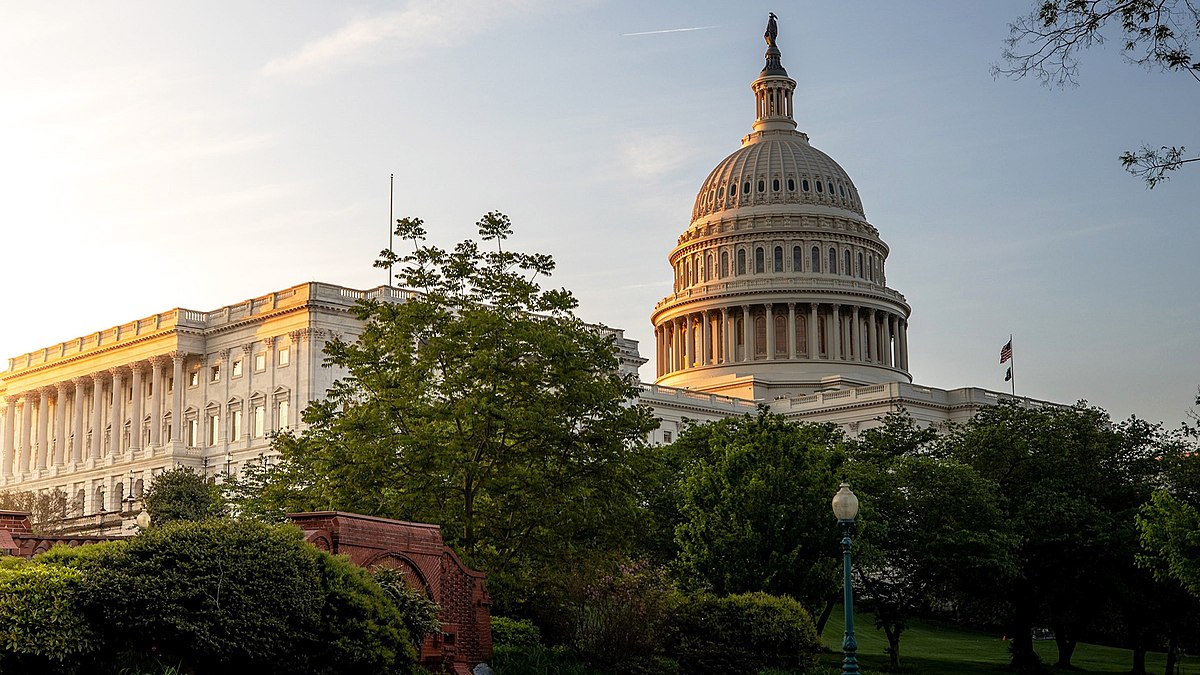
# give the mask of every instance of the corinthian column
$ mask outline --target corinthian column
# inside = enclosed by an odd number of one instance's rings
[[[162,410],[163,368],[168,357],[156,356],[151,359],[152,368],[151,385],[152,393],[150,431],[150,447],[154,448],[162,445],[161,433],[162,425]]]
[[[68,395],[67,382],[58,382],[55,401],[55,436],[53,457],[51,461],[54,466],[62,466],[69,454],[67,442],[67,418],[66,414]]]
[[[44,387],[40,393],[38,413],[38,440],[35,467],[40,470],[47,469],[47,459],[50,449],[49,401],[51,395],[55,390],[51,387]]]
[[[130,441],[129,446],[132,454],[137,452],[142,446],[142,432],[143,416],[142,412],[143,398],[143,384],[144,364],[135,362],[131,367],[132,375],[131,379],[132,399],[131,404]]]
[[[73,438],[71,446],[71,457],[73,462],[82,462],[84,437],[84,412],[83,405],[85,391],[84,387],[89,379],[85,377],[78,377],[73,380],[75,389],[72,406],[73,412]]]
[[[842,356],[842,329],[840,313],[840,305],[832,304],[832,333],[833,337],[830,354],[832,360],[840,360]]]
[[[0,455],[0,470],[6,478],[13,475],[13,462],[16,419],[15,414],[18,397],[14,395],[5,396],[5,420],[2,441],[2,455]]]
[[[171,441],[177,443],[182,441],[182,435],[185,385],[183,379],[185,354],[177,351],[170,354],[173,359],[173,381],[174,393],[172,397],[172,426]]]
[[[809,359],[820,359],[820,346],[818,336],[818,303],[810,303],[810,315],[807,327],[808,351]]]
[[[21,447],[19,455],[19,472],[24,473],[29,470],[32,445],[32,432],[33,402],[38,396],[36,392],[25,392],[23,396],[22,415]]]
[[[96,373],[92,376],[93,388],[92,400],[93,404],[92,419],[92,433],[90,451],[90,458],[95,459],[100,459],[102,454],[103,418],[103,381],[100,373]]]
[[[110,415],[111,422],[110,455],[121,455],[124,449],[121,443],[123,435],[124,425],[123,405],[124,401],[124,374],[120,368],[114,368],[110,370],[112,377],[112,401]]]
[[[875,310],[867,310],[869,345],[869,360],[874,363],[879,363],[878,345],[879,347]]]
[[[775,332],[773,308],[772,303],[765,303],[766,352],[766,356],[767,360],[775,360]]]

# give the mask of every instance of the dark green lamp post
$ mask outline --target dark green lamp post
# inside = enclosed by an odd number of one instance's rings
[[[850,489],[848,482],[842,481],[839,490],[832,499],[832,509],[842,528],[843,534],[842,542],[844,559],[844,630],[843,649],[844,657],[841,673],[860,673],[856,655],[857,647],[854,630],[853,592],[851,570],[851,537],[854,520],[859,510],[859,500]]]

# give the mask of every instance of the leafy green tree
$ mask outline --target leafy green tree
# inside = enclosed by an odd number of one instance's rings
[[[1007,608],[1004,613],[1012,641],[1013,667],[1022,672],[1040,668],[1032,643],[1031,630],[1038,621],[1048,622],[1055,631],[1059,667],[1069,667],[1077,638],[1107,609],[1112,597],[1095,591],[1120,584],[1131,555],[1129,541],[1135,541],[1135,513],[1148,494],[1157,467],[1154,448],[1133,425],[1114,425],[1103,410],[1080,404],[1074,407],[1025,407],[1007,402],[983,409],[965,425],[952,431],[946,443],[948,457],[969,465],[997,486],[1001,513],[1016,543],[1013,553],[1016,575],[995,581],[996,600]]]
[[[843,435],[835,425],[790,422],[763,409],[758,414],[687,427],[675,442],[664,450],[666,463],[676,471],[676,482],[668,489],[678,508],[678,521],[674,528],[678,549],[677,567],[682,580],[689,586],[721,595],[757,591],[795,597],[815,614],[826,607],[837,593],[840,565],[836,522],[830,513],[829,500],[836,491],[836,471],[842,460]]]
[[[1200,6],[1190,0],[1041,0],[1031,13],[1012,22],[1003,57],[1007,65],[994,67],[992,72],[1016,78],[1032,75],[1049,87],[1073,86],[1077,83],[1078,53],[1115,35],[1119,39],[1126,59],[1139,66],[1183,73],[1200,83],[1200,59],[1194,51],[1194,44],[1200,36]],[[1168,173],[1200,158],[1187,155],[1186,147],[1166,146],[1159,148],[1144,146],[1140,151],[1125,151],[1119,159],[1130,173],[1143,179],[1150,189],[1169,178]]]
[[[425,243],[426,232],[420,219],[397,220],[396,238],[414,243],[415,252],[400,258],[385,250],[378,266],[400,265],[399,281],[418,292],[401,302],[363,301],[354,311],[365,327],[355,342],[335,341],[326,347],[327,361],[348,373],[330,389],[326,399],[305,409],[305,431],[279,435],[273,446],[282,456],[279,466],[235,485],[234,499],[240,512],[276,516],[287,510],[332,509],[441,524],[448,542],[472,565],[486,571],[498,606],[521,601],[520,587],[591,550],[619,548],[632,539],[644,499],[639,493],[650,458],[645,439],[655,425],[646,407],[635,404],[637,379],[620,373],[613,334],[575,318],[576,299],[565,289],[542,289],[536,281],[555,268],[550,256],[509,251],[503,245],[513,231],[508,217],[491,212],[478,222],[480,238],[495,248],[468,239],[449,251]]]
[[[188,467],[180,466],[163,472],[154,477],[143,498],[145,507],[152,519],[152,525],[160,525],[177,521],[197,521],[221,517],[225,514],[225,504],[220,487],[206,480],[204,476]]]
[[[994,486],[968,465],[934,456],[939,434],[931,427],[920,428],[905,411],[888,414],[880,427],[865,431],[852,446],[847,474],[861,502],[855,558],[858,591],[874,612],[876,626],[884,631],[889,643],[890,668],[900,669],[900,639],[909,619],[929,610],[934,602],[953,598],[980,576],[1005,579],[1012,571],[1010,552],[1014,542],[1003,523]]]
[[[56,489],[49,492],[41,493],[8,490],[0,491],[0,510],[19,511],[29,513],[32,530],[36,533],[53,533],[61,530],[67,514],[76,511],[81,505],[70,499],[62,490]]]
[[[1185,427],[1172,437],[1173,444],[1162,454],[1163,483],[1140,512],[1138,520],[1144,551],[1139,561],[1160,580],[1172,580],[1182,585],[1188,592],[1200,599],[1200,448],[1196,442],[1200,435],[1197,429]]]

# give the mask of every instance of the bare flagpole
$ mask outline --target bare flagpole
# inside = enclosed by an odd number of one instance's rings
[[[393,213],[394,197],[394,173],[391,173],[389,181],[389,252],[394,252],[393,242],[395,226]],[[392,265],[389,263],[388,271],[387,286],[391,286],[394,280]]]
[[[1010,352],[1010,363],[1009,367],[1011,390],[1013,397],[1016,398],[1015,391],[1015,347]],[[1012,347],[1013,337],[1010,333],[1009,345]]]

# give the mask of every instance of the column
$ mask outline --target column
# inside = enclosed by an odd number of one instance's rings
[[[843,333],[841,324],[840,309],[840,305],[832,304],[832,327],[833,339],[831,342],[831,358],[839,361],[842,357],[842,344],[843,340],[842,335]]]
[[[852,345],[851,354],[853,359],[859,362],[863,361],[862,349],[861,330],[860,321],[858,313],[858,306],[854,306],[852,312],[851,339]]]
[[[774,324],[773,307],[771,303],[765,303],[766,348],[767,354],[766,358],[773,361],[775,357],[775,333]]]
[[[178,443],[182,441],[182,431],[184,424],[183,415],[184,407],[184,394],[186,387],[184,380],[184,362],[186,357],[184,353],[176,351],[169,354],[173,360],[173,394],[171,402],[172,430],[170,441]]]
[[[893,358],[894,351],[892,323],[895,316],[887,312],[884,316],[884,326],[883,324],[884,333],[883,337],[884,341],[883,360],[885,365],[890,366],[894,365]]]
[[[85,377],[78,377],[73,380],[75,387],[75,393],[72,401],[73,419],[73,439],[71,445],[71,461],[76,462],[82,462],[84,438],[84,410],[83,405],[85,391],[84,387],[89,379]]]
[[[796,345],[795,322],[795,302],[788,302],[788,323],[786,332],[788,337],[788,359],[796,359]]]
[[[879,363],[878,354],[878,343],[877,328],[875,314],[875,310],[869,309],[867,311],[869,351],[868,356],[869,361],[875,363]]]
[[[156,356],[151,359],[152,370],[151,375],[151,409],[150,432],[150,448],[161,446],[163,373],[166,357]]]
[[[40,391],[38,414],[38,422],[37,449],[35,467],[40,470],[47,469],[47,460],[50,450],[49,400],[54,389],[50,387],[45,387]]]
[[[754,348],[752,338],[753,324],[749,305],[742,305],[743,323],[743,337],[744,343],[743,362],[749,362],[753,361],[754,353]]]
[[[810,303],[810,315],[807,327],[808,355],[810,359],[818,359],[820,355],[818,335],[817,336],[818,324],[818,303]]]
[[[144,365],[140,363],[135,363],[131,365],[132,374],[131,379],[132,398],[130,416],[130,434],[129,447],[132,454],[136,454],[142,444],[142,432],[143,416],[142,412],[143,398],[143,383]]]
[[[90,450],[90,458],[95,459],[100,459],[102,452],[103,420],[103,380],[100,373],[95,373],[92,377],[93,386],[92,391],[92,432]]]
[[[723,351],[721,363],[727,364],[732,362],[731,355],[736,352],[732,343],[734,334],[730,327],[730,308],[724,307],[721,312]]]
[[[0,469],[5,477],[13,476],[13,461],[16,420],[15,416],[18,397],[14,395],[5,396],[5,418],[2,441],[2,456],[0,456]]]
[[[909,369],[908,353],[907,334],[907,320],[902,320],[900,323],[900,343],[901,347],[900,351],[901,359],[901,367],[906,373]]]
[[[124,374],[120,368],[114,368],[109,371],[112,375],[112,399],[110,415],[111,425],[110,448],[110,455],[119,456],[125,451],[122,444],[124,425],[123,405],[124,401]]]
[[[702,310],[701,315],[702,335],[700,361],[700,365],[710,365],[712,362],[712,325],[710,319],[708,310]]]
[[[23,474],[29,470],[31,454],[33,422],[33,404],[38,395],[34,392],[24,392],[22,396],[22,411],[21,444],[19,455],[19,471]]]
[[[688,369],[692,368],[696,361],[694,350],[694,342],[695,344],[693,325],[694,327],[692,316],[689,312],[683,319],[683,323],[685,334],[685,344],[684,351],[685,359],[684,368]]]
[[[67,382],[58,382],[55,403],[55,432],[54,449],[52,463],[55,467],[64,465],[69,454],[67,447],[67,418],[66,414],[68,394]]]

